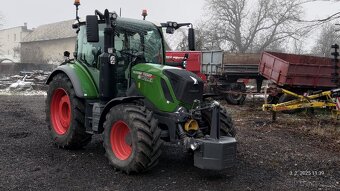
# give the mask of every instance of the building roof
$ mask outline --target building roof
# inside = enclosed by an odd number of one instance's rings
[[[54,23],[43,25],[40,26],[35,29],[23,39],[22,43],[28,42],[43,41],[61,39],[67,38],[76,37],[76,31],[72,28],[72,24],[76,21],[72,20],[67,20],[69,21],[65,21]]]
[[[27,26],[18,26],[9,28],[1,29],[0,28],[0,32],[3,31],[12,30],[17,29],[21,29],[23,31],[31,32],[32,30],[27,28]]]

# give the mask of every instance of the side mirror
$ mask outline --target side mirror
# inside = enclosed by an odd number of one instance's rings
[[[189,49],[190,51],[194,51],[195,49],[195,35],[194,30],[193,28],[189,28],[188,35],[188,43]]]
[[[87,15],[86,18],[86,29],[87,41],[90,42],[99,42],[99,34],[98,23],[97,16],[95,15]]]

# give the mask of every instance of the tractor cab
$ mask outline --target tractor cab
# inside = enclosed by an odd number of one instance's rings
[[[117,75],[116,82],[118,82],[117,87],[117,96],[124,96],[131,83],[130,80],[129,70],[135,65],[141,63],[145,63],[164,64],[164,50],[162,34],[158,27],[151,23],[146,21],[141,21],[124,18],[116,18],[116,25],[114,35],[110,39],[115,42],[110,42],[115,46],[113,48],[115,56],[115,67]],[[98,27],[98,42],[89,42],[87,36],[88,32],[87,31],[88,25],[84,22],[79,23],[78,29],[78,33],[75,56],[77,60],[89,67],[95,68],[100,70],[100,56],[104,51],[104,38],[105,22],[99,20]]]
[[[163,40],[162,35],[158,28],[151,23],[146,21],[136,22],[136,20],[121,18],[117,18],[117,24],[113,38],[114,42],[117,61],[117,65],[127,65],[133,61],[137,63],[150,63],[163,64]],[[86,23],[80,23],[78,34],[76,50],[76,58],[89,66],[98,67],[98,59],[100,54],[103,53],[104,47],[104,33],[105,23],[98,23],[98,42],[88,42],[87,39]]]

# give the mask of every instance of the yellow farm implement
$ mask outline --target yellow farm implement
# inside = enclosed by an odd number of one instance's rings
[[[276,104],[269,104],[265,103],[262,107],[264,111],[272,111],[273,113],[273,120],[275,120],[276,116],[276,112],[281,111],[286,111],[299,109],[316,108],[330,109],[332,113],[332,115],[338,119],[340,115],[340,87],[339,89],[329,90],[331,91],[314,92],[310,95],[300,95],[285,89],[280,89],[279,91],[284,94],[288,95],[291,97],[296,98],[289,101],[284,102]]]

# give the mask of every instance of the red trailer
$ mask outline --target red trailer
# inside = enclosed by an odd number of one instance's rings
[[[261,75],[275,83],[280,86],[284,86],[293,88],[314,89],[331,89],[337,86],[332,82],[332,77],[331,75],[334,71],[334,67],[331,58],[317,57],[313,56],[301,55],[290,54],[271,52],[263,52],[261,59],[260,64],[259,70]]]
[[[305,93],[309,91],[324,90],[329,90],[335,88],[336,84],[332,82],[332,73],[334,73],[334,66],[331,58],[320,57],[304,55],[289,54],[273,52],[263,52],[260,60],[259,73],[264,77],[273,82],[280,87],[282,87],[291,91],[301,94]],[[285,95],[277,95],[276,100],[280,102],[287,101],[290,99]],[[339,68],[338,73],[340,72]],[[280,100],[277,98],[280,97]],[[339,63],[338,66],[340,67]]]

